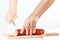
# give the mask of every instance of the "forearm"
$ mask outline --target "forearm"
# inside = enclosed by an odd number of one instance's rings
[[[15,12],[17,11],[17,0],[10,0],[9,3],[9,10]]]
[[[41,1],[32,13],[31,15],[33,16],[37,16],[40,17],[50,6],[54,1],[55,0],[41,0]]]

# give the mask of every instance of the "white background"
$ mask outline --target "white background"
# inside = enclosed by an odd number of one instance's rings
[[[22,26],[24,22],[25,19],[31,14],[34,9],[38,4],[41,0],[18,0],[18,1],[17,9],[18,7],[17,11],[18,9],[17,15],[18,13],[18,17],[15,21],[15,22],[17,26],[18,27],[14,27],[12,24],[8,24],[6,20],[5,19],[5,15],[7,14],[9,6],[9,0],[0,0],[0,40],[8,40],[2,35],[5,33],[14,33],[15,29],[18,28],[22,28]],[[59,3],[60,5],[60,0],[55,0],[55,2],[49,7],[51,8],[47,8],[49,9],[42,15],[37,24],[37,28],[41,28],[45,29],[46,34],[47,33],[58,32],[59,34],[60,28],[60,7]],[[43,39],[41,40],[60,40],[60,37],[59,39],[60,36],[56,36],[57,37],[45,37],[40,39],[39,40]],[[37,40],[38,40],[38,39],[34,39]]]

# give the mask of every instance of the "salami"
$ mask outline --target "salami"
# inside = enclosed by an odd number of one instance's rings
[[[36,29],[36,32],[34,33],[31,34],[33,35],[40,35],[44,34],[44,30],[42,29]],[[17,36],[21,36],[26,35],[26,30],[24,30],[24,32],[22,34],[20,33],[21,29],[16,29],[17,35]],[[29,29],[28,35],[30,35],[30,31]]]

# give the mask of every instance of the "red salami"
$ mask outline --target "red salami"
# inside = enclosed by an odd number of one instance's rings
[[[40,35],[44,34],[44,30],[42,29],[36,29],[36,32],[34,33],[31,34],[33,35]],[[21,29],[16,29],[17,35],[18,36],[26,35],[26,30],[24,30],[24,32],[22,34],[20,33]],[[28,34],[29,36],[30,34],[30,30]]]

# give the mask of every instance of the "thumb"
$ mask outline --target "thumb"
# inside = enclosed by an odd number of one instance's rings
[[[17,17],[18,16],[13,16],[10,21],[10,23],[14,22],[14,21]]]

